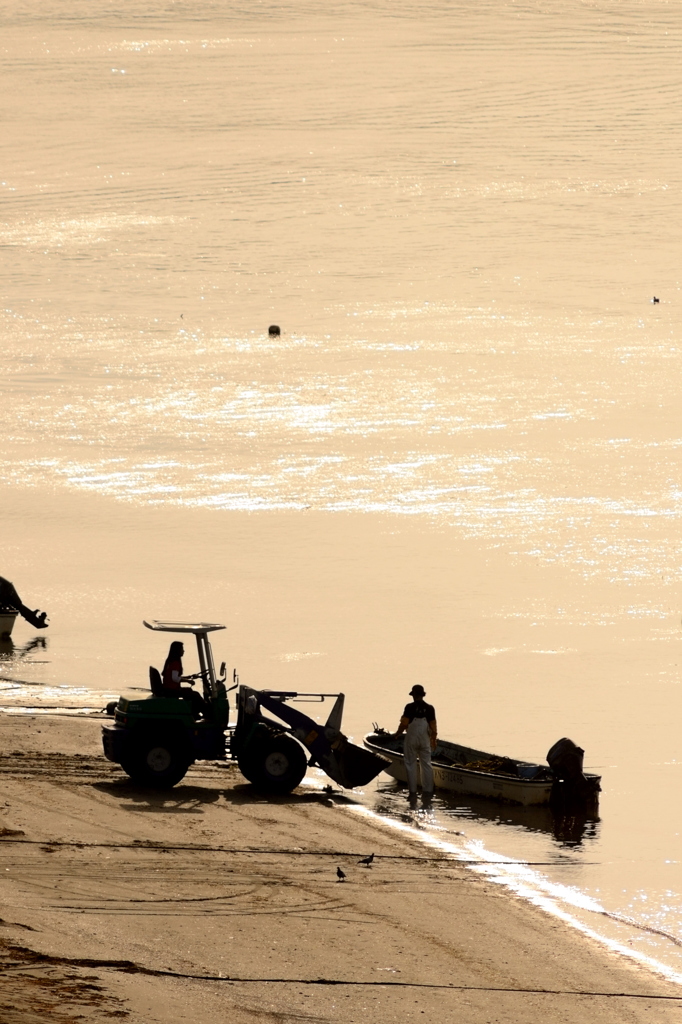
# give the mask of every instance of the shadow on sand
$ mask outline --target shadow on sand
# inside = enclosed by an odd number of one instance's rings
[[[295,791],[291,794],[279,795],[262,793],[249,783],[240,784],[229,788],[194,785],[190,782],[181,782],[172,789],[160,789],[142,786],[127,778],[111,782],[95,782],[92,787],[121,801],[121,809],[152,813],[156,812],[190,814],[201,814],[203,806],[223,800],[228,804],[307,805],[353,804],[355,801],[330,787],[323,791]]]

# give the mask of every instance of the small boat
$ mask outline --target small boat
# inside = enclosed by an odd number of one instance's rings
[[[16,610],[9,608],[0,608],[0,639],[7,640],[10,638],[13,627],[18,614]]]
[[[526,806],[549,804],[557,777],[548,766],[493,754],[440,739],[432,757],[432,763],[435,788],[461,794],[473,795]],[[364,738],[364,745],[374,753],[390,757],[391,764],[383,770],[398,781],[407,782],[403,751],[404,736],[398,737],[378,729]],[[590,799],[594,800],[600,789],[600,777],[586,772],[584,778]]]

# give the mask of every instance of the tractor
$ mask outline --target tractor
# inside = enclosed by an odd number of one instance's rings
[[[115,722],[102,728],[105,757],[116,763],[138,784],[166,788],[176,785],[196,760],[236,761],[242,774],[259,790],[274,794],[287,794],[300,784],[309,766],[318,766],[336,783],[346,789],[366,785],[387,766],[388,760],[350,742],[340,730],[345,695],[256,689],[240,684],[235,670],[229,691],[224,661],[217,676],[208,633],[226,628],[221,624],[161,622],[154,620],[143,623],[150,630],[195,635],[200,671],[182,681],[202,681],[204,701],[203,717],[195,718],[192,705],[187,699],[167,695],[157,668],[149,667],[151,696],[140,700],[121,697],[108,708]],[[328,698],[336,699],[324,726],[318,723],[291,704],[324,702]],[[231,725],[228,693],[237,689],[235,721]]]

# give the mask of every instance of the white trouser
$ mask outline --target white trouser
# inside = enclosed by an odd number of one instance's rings
[[[409,791],[414,794],[417,789],[417,762],[419,760],[422,789],[424,793],[432,793],[434,788],[431,758],[430,731],[426,720],[422,718],[413,720],[408,726],[404,745],[404,761],[407,774]]]

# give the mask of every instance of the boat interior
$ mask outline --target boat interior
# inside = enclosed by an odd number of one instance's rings
[[[500,756],[440,739],[432,755],[432,764],[450,768],[457,767],[470,771],[483,772],[531,780],[548,780],[553,777],[548,766]],[[375,732],[366,738],[369,742],[381,748],[403,754],[404,736],[397,737],[376,727]]]

